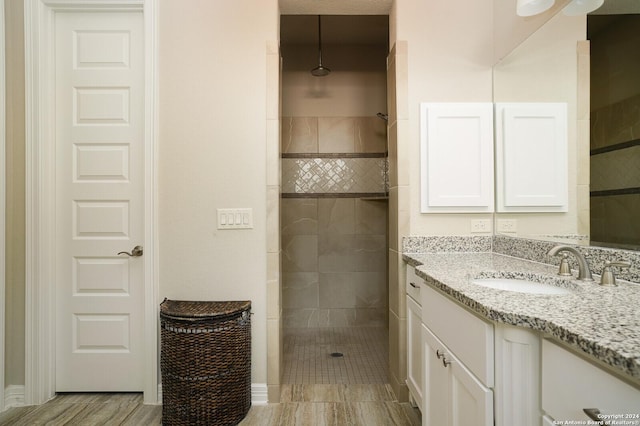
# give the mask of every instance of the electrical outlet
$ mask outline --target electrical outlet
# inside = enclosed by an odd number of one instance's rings
[[[498,232],[511,233],[516,233],[517,229],[517,223],[516,219],[498,219],[497,225],[498,229]]]
[[[490,219],[474,219],[476,220],[471,220],[471,232],[474,233],[486,233],[491,231],[491,223]]]

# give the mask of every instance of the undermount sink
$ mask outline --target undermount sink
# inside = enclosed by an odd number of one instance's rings
[[[536,282],[523,279],[505,278],[477,278],[470,281],[474,284],[495,289],[515,292],[535,294],[554,294],[559,295],[572,293],[568,289],[548,284]]]

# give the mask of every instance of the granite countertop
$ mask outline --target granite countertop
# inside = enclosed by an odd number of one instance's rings
[[[486,319],[500,323],[529,328],[546,334],[609,365],[614,369],[637,382],[640,378],[640,285],[618,280],[618,287],[605,287],[598,285],[599,277],[595,277],[595,282],[583,282],[572,279],[563,279],[557,276],[557,267],[494,253],[452,253],[404,254],[402,259],[416,268],[416,273],[431,285]],[[488,288],[469,283],[470,279],[483,276],[525,277],[532,274],[544,279],[548,282],[573,290],[568,295],[547,295],[518,293]]]

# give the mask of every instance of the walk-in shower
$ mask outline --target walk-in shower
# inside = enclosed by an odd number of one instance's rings
[[[389,384],[388,202],[386,114],[377,111],[387,111],[386,88],[386,57],[388,53],[388,16],[282,15],[281,20],[282,83],[281,148],[281,260],[283,348],[282,384]],[[322,63],[322,49],[328,45],[332,70],[330,79],[316,79],[331,72]]]

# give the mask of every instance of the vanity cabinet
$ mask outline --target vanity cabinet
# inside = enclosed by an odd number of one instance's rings
[[[423,412],[423,361],[421,339],[422,341],[420,294],[421,289],[424,285],[424,281],[415,274],[415,269],[409,265],[407,266],[406,281],[407,325],[407,378],[406,383],[409,390],[410,398],[411,403]]]
[[[420,293],[422,310],[423,394],[423,425],[433,426],[448,425],[483,425],[490,426],[494,424],[493,400],[494,370],[494,337],[492,325],[476,316],[430,287],[424,285]]]
[[[566,349],[544,338],[542,342],[542,408],[548,416],[558,421],[569,420],[589,420],[583,409],[597,409],[603,415],[618,415],[624,417],[617,417],[618,421],[640,422],[640,400],[640,389],[616,377],[605,370],[578,356]]]
[[[407,306],[408,384],[411,395],[421,409],[423,425],[549,426],[570,420],[587,423],[590,419],[583,409],[592,409],[591,419],[595,425],[598,420],[623,420],[640,423],[640,380],[619,375],[581,352],[575,352],[552,338],[526,327],[489,321],[456,300],[456,295],[448,295],[438,289],[439,283],[417,277],[413,267],[408,267],[406,287]]]

